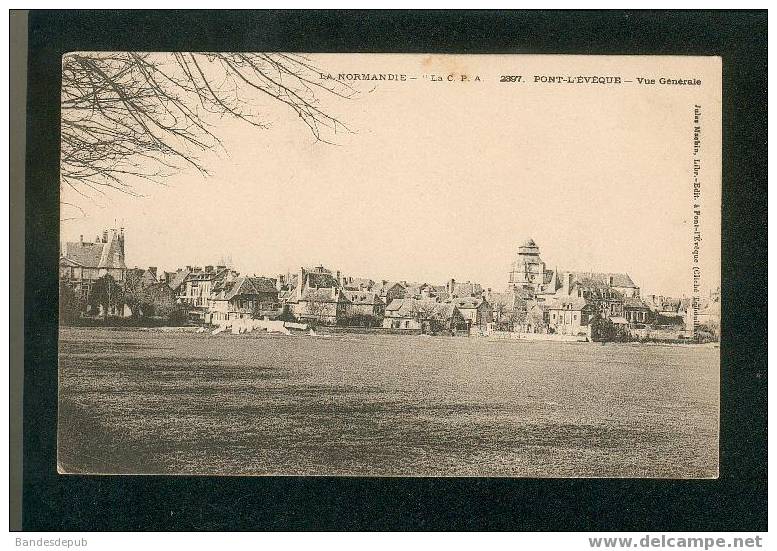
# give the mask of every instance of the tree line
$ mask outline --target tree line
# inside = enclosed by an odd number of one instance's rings
[[[60,280],[59,297],[59,309],[60,323],[65,325],[76,324],[83,321],[85,314],[99,314],[106,322],[111,315],[121,317],[126,306],[130,311],[130,323],[139,323],[157,321],[177,325],[185,323],[187,318],[186,308],[176,302],[175,295],[168,285],[162,282],[144,283],[140,271],[128,270],[122,285],[109,274],[104,275],[93,282],[86,296],[79,296],[73,288],[64,280]]]

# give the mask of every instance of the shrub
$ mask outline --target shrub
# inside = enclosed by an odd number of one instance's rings
[[[591,319],[591,339],[595,342],[625,342],[631,339],[630,335],[625,327],[616,324],[598,314]]]
[[[59,290],[59,318],[60,324],[67,325],[74,323],[80,317],[81,307],[80,301],[71,287],[65,281],[60,281]]]

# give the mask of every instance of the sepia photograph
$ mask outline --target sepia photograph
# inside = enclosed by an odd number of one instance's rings
[[[720,416],[722,68],[721,57],[489,54],[407,54],[162,51],[71,51],[61,57],[61,124],[57,472],[64,475],[176,475],[715,479],[719,477]]]

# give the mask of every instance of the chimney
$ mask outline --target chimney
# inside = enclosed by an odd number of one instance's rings
[[[83,234],[81,234],[80,237],[80,243],[83,244]]]
[[[209,273],[212,272],[213,272],[214,268],[212,265],[207,265],[209,266],[205,266],[205,272]]]
[[[341,278],[341,274],[340,270],[337,270],[336,273],[336,278],[338,285],[342,285],[340,284],[344,283],[344,277],[342,281]]]
[[[448,283],[447,288],[447,290],[448,294],[452,296],[454,294],[455,286],[455,279],[451,278]]]
[[[104,230],[102,236],[102,241],[103,243],[107,243],[108,241],[108,230]]]
[[[304,267],[300,267],[298,274],[298,278],[296,287],[295,292],[297,300],[301,299],[302,295],[303,288],[305,284],[305,271]]]

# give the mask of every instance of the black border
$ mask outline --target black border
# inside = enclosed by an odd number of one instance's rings
[[[23,526],[24,530],[493,530],[766,531],[767,324],[767,125],[767,16],[765,11],[606,11],[417,12],[259,11],[32,11],[29,20],[28,104],[27,127]],[[70,50],[213,50],[363,52],[557,53],[722,55],[724,84],[723,297],[721,478],[710,481],[530,479],[453,479],[122,477],[59,476],[55,470],[57,350],[58,154],[60,56]]]

